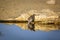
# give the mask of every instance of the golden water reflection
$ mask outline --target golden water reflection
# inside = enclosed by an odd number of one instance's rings
[[[47,31],[56,30],[60,30],[60,25],[50,24],[40,24],[36,23],[34,24],[35,28],[34,27],[35,31],[41,30],[42,31]],[[16,25],[23,29],[24,30],[29,30],[28,25],[27,23],[17,23]]]

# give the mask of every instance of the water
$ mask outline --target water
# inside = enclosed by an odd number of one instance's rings
[[[0,40],[60,40],[60,30],[51,31],[47,32],[43,31],[36,31],[36,32],[28,30],[23,30],[19,27],[13,24],[14,25],[1,24],[0,22],[0,32],[4,33],[2,35],[4,36],[0,36]]]

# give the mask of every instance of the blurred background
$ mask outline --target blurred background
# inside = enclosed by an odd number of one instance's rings
[[[11,18],[15,18],[19,16],[26,11],[31,10],[38,10],[39,11],[43,9],[49,9],[54,11],[55,12],[60,13],[60,0],[0,0],[0,19],[6,19]]]

